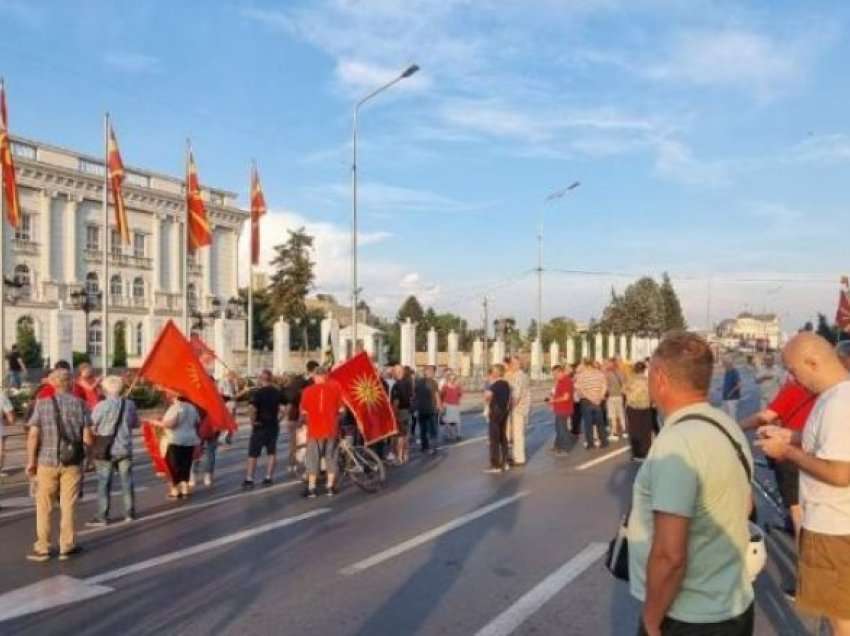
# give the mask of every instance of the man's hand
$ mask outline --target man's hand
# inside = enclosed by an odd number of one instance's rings
[[[783,436],[775,436],[771,437],[760,438],[754,444],[761,449],[765,455],[775,460],[780,461],[784,460],[791,446],[790,441]]]
[[[662,632],[661,631],[660,626],[653,626],[648,623],[645,617],[642,616],[643,626],[645,633],[649,636],[661,636]]]
[[[26,467],[25,471],[28,477],[33,478],[36,476],[37,472],[37,465],[32,463],[28,463]]]

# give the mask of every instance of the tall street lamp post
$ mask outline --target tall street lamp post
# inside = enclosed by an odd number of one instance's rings
[[[353,127],[352,150],[353,154],[352,169],[352,214],[351,259],[352,287],[351,312],[352,324],[351,328],[352,356],[356,352],[357,336],[357,308],[359,291],[358,286],[357,261],[357,127],[359,110],[365,103],[379,94],[402,80],[410,77],[418,71],[419,67],[414,64],[405,69],[400,75],[375,90],[356,103],[353,110]]]

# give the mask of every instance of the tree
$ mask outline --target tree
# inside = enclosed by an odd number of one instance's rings
[[[537,338],[538,330],[538,325],[536,319],[532,318],[529,324],[527,331],[527,338],[529,342],[533,342]]]
[[[42,347],[35,337],[34,326],[32,318],[27,315],[18,321],[17,327],[16,340],[18,348],[25,365],[29,369],[39,368],[43,367]]]
[[[255,290],[253,294],[253,318],[252,323],[253,349],[260,350],[271,347],[273,340],[273,324],[280,315],[272,305],[269,290]],[[243,306],[247,308],[248,288],[240,288],[239,293]]]
[[[288,236],[287,241],[275,247],[275,257],[270,264],[275,270],[268,289],[268,303],[273,316],[282,316],[288,320],[305,317],[306,313],[306,299],[315,279],[314,266],[310,253],[313,247],[314,238],[306,232],[304,226],[294,230],[287,230]]]
[[[619,296],[612,288],[611,295],[611,301],[604,311],[602,319],[595,327],[599,330],[618,334],[629,333],[662,334],[665,329],[665,315],[664,302],[660,288],[656,281],[650,277],[643,277],[626,288],[623,294]]]
[[[838,330],[836,326],[829,324],[827,317],[824,314],[820,313],[818,315],[816,333],[824,338],[834,345],[838,342]]]
[[[112,366],[116,368],[123,368],[127,366],[126,326],[124,322],[122,321],[116,323],[114,330],[114,345]]]
[[[408,318],[415,323],[421,323],[425,315],[425,313],[421,305],[415,295],[410,295],[403,303],[397,313],[397,322],[403,322]]]
[[[542,332],[542,344],[545,351],[553,341],[558,343],[561,348],[565,347],[568,338],[574,336],[577,332],[577,327],[575,321],[566,317],[556,317],[543,325]]]
[[[681,305],[668,273],[665,272],[662,277],[662,283],[659,290],[662,299],[663,315],[663,331],[666,332],[677,330],[683,330],[687,328],[687,324],[683,315]]]

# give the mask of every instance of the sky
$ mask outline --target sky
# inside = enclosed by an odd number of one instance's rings
[[[361,297],[378,313],[392,317],[407,294],[480,325],[485,296],[492,316],[511,315],[525,325],[536,313],[537,227],[544,225],[544,317],[598,318],[612,293],[643,275],[671,274],[690,326],[700,328],[743,311],[776,312],[789,332],[821,312],[834,317],[840,275],[849,271],[847,237],[850,152],[849,4],[838,2],[663,0],[329,0],[261,2],[65,1],[0,0],[0,72],[6,79],[12,133],[94,154],[102,149],[102,113],[111,112],[125,164],[180,176],[184,138],[191,135],[202,184],[235,191],[247,206],[249,163],[257,159],[270,212],[263,220],[263,262],[290,230],[303,225],[316,238],[317,290],[345,299],[350,293],[351,139],[353,104],[413,62],[422,69],[363,106],[359,123],[359,253]],[[546,197],[575,181],[582,184],[559,200]]]

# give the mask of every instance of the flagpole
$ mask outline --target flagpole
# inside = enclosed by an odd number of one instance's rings
[[[6,193],[2,167],[0,167],[0,389],[5,389],[6,385],[6,374],[5,365],[6,357],[5,324],[5,239],[6,231],[5,204],[5,197]],[[5,94],[5,88],[4,79],[0,76],[0,93]],[[0,124],[5,126],[7,122],[0,122]],[[9,131],[5,130],[7,136]]]
[[[253,376],[253,276],[254,224],[255,222],[253,208],[250,216],[251,229],[251,242],[249,262],[248,300],[247,351],[247,377]],[[253,162],[249,177],[249,208],[252,208],[253,190],[253,176],[256,169],[255,163]]]
[[[188,304],[188,245],[189,241],[188,232],[188,217],[189,213],[188,202],[189,191],[190,185],[188,180],[189,174],[189,158],[191,151],[191,141],[187,137],[186,144],[186,167],[185,172],[186,176],[185,189],[185,213],[182,225],[182,234],[181,239],[182,249],[182,293],[183,297],[182,306],[182,319],[184,335],[188,338],[190,334],[189,329]]]
[[[103,246],[102,244],[103,265],[102,310],[102,372],[104,376],[108,373],[109,325],[109,314],[108,309],[111,286],[109,280],[109,243],[111,236],[109,230],[108,213],[109,172],[108,168],[109,158],[109,113],[106,112],[104,118],[104,136],[105,152],[102,208]],[[90,326],[86,325],[87,331]]]

